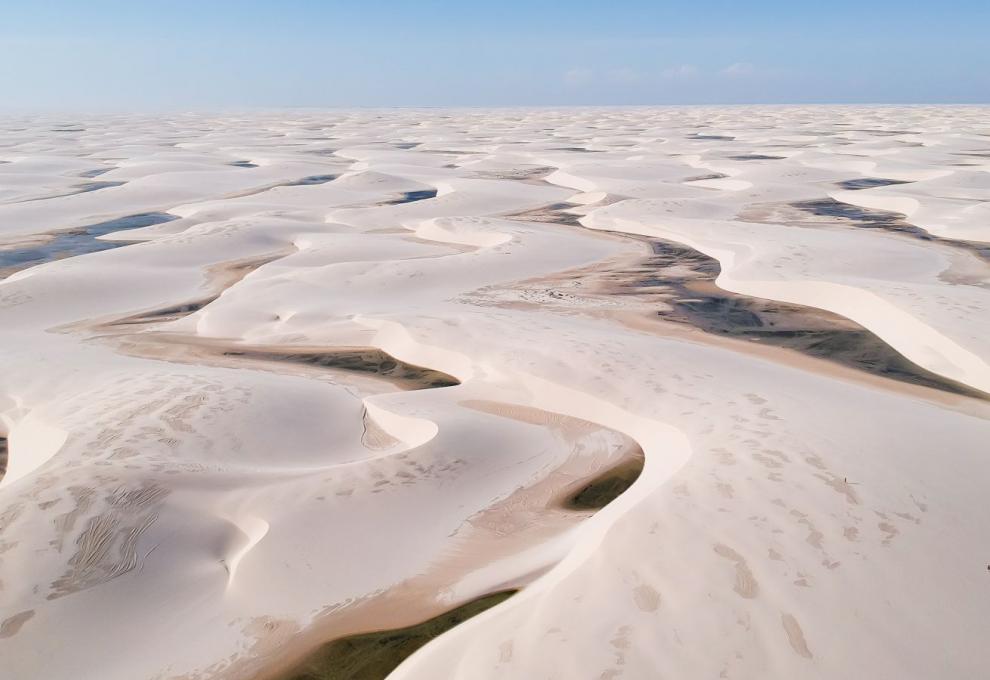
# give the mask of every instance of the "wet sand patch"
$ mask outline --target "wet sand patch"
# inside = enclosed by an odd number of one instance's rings
[[[79,190],[77,193],[85,193],[102,189],[117,187],[127,183],[124,181],[97,181],[93,182],[88,182],[77,186]]]
[[[292,670],[282,676],[280,680],[384,680],[401,662],[426,643],[467,620],[503,602],[518,591],[508,590],[484,596],[419,624],[404,628],[371,632],[343,637],[323,645]]]
[[[92,170],[86,171],[79,173],[78,177],[90,179],[101,175],[106,173],[115,168],[98,168]]]
[[[479,171],[471,172],[471,177],[479,179],[489,179],[494,180],[517,181],[541,185],[545,185],[544,179],[556,170],[556,168],[545,166],[535,166],[531,167],[516,168],[503,170]]]
[[[755,205],[740,212],[737,216],[740,221],[818,228],[826,226],[882,229],[920,240],[940,244],[969,252],[986,262],[990,262],[990,244],[936,236],[906,221],[905,215],[890,211],[865,208],[842,202],[830,198],[783,204],[769,204]]]
[[[723,338],[794,351],[808,357],[825,360],[873,376],[983,400],[990,398],[987,394],[930,372],[907,359],[870,331],[849,319],[821,309],[738,294],[719,288],[715,282],[721,270],[717,260],[682,244],[620,232],[600,231],[617,238],[638,241],[649,246],[652,254],[632,260],[611,261],[607,264],[560,274],[550,279],[531,283],[569,286],[580,280],[582,288],[597,295],[630,297],[637,301],[636,308],[654,310],[655,318]],[[548,297],[554,299],[556,288],[545,288]]]
[[[729,178],[729,175],[722,173],[712,173],[690,177],[684,180],[683,180],[684,183],[711,180],[724,179]]]
[[[578,491],[565,500],[564,505],[566,509],[583,511],[590,510],[600,510],[616,499],[631,487],[642,473],[646,461],[640,449],[639,454],[605,471],[587,483]]]
[[[66,193],[38,197],[25,199],[19,202],[23,203],[40,201],[53,199],[76,195],[108,188],[118,187],[127,183],[124,181],[96,181],[92,182],[86,182],[72,186],[74,190]]]
[[[420,149],[420,153],[444,155],[453,155],[457,156],[468,155],[484,155],[484,152],[479,151],[465,150],[441,149]]]
[[[592,230],[595,233],[648,244],[653,254],[633,261],[610,262],[605,268],[595,267],[561,274],[538,283],[583,281],[587,290],[599,289],[608,296],[619,295],[637,298],[647,305],[662,308],[655,314],[660,319],[690,327],[708,334],[791,350],[878,377],[982,400],[990,399],[986,393],[933,373],[911,362],[866,328],[849,319],[821,309],[742,295],[721,289],[715,282],[722,269],[717,260],[682,244],[618,231]],[[505,217],[524,221],[549,223],[588,230],[579,221],[581,216],[561,211],[577,206],[566,203],[558,203]],[[756,206],[763,211],[752,215],[743,212],[738,218],[747,221],[777,223],[778,213],[767,218],[768,206]],[[896,213],[874,215],[874,223],[887,225]],[[549,299],[565,299],[564,295],[551,287],[544,290]],[[768,207],[795,211],[790,205]],[[844,212],[847,204],[832,201]]]
[[[796,202],[787,205],[813,218],[825,218],[829,220],[836,219],[855,223],[859,226],[870,228],[894,228],[900,226],[903,222],[903,215],[894,212],[867,208],[841,202],[831,198]]]
[[[583,442],[586,438],[603,435],[613,438],[614,443],[608,448],[597,451],[594,458],[603,462],[589,465],[581,462],[582,456],[577,456],[573,464],[567,463],[555,473],[562,479],[573,478],[552,492],[553,496],[561,499],[551,505],[573,511],[596,511],[603,508],[629,489],[642,473],[645,463],[645,453],[638,443],[626,434],[589,421],[529,406],[483,400],[467,400],[459,403],[462,406],[501,417],[557,431],[565,441],[578,446],[586,456],[592,450]]]
[[[565,212],[570,209],[580,207],[578,204],[562,202],[522,212],[505,215],[506,219],[530,222],[549,223],[585,228],[579,221],[583,216]]]
[[[837,186],[845,190],[860,190],[911,183],[907,181],[870,177],[851,179],[836,183]]]
[[[198,311],[217,299],[219,294],[211,297],[156,309],[112,322],[109,326],[145,325],[175,321]]]
[[[601,153],[605,151],[598,149],[591,149],[583,147],[555,147],[548,150],[557,151],[564,151],[582,153]]]
[[[301,348],[284,348],[280,350],[261,348],[239,348],[221,350],[221,356],[238,358],[243,360],[280,363],[292,363],[315,368],[376,375],[405,389],[426,389],[455,386],[461,384],[456,378],[442,372],[404,362],[376,348],[347,348],[333,349]]]
[[[114,317],[95,324],[71,324],[58,329],[66,331],[87,329],[116,342],[119,350],[127,354],[182,363],[206,363],[228,367],[243,368],[246,361],[257,364],[260,369],[283,373],[294,372],[290,367],[297,367],[302,373],[323,372],[354,375],[380,379],[402,389],[425,389],[459,385],[460,381],[448,374],[402,361],[376,348],[366,347],[258,346],[240,345],[225,339],[211,339],[153,330],[146,327],[177,320],[201,310],[215,300],[226,290],[263,265],[281,259],[287,252],[277,252],[257,257],[219,264],[206,270],[215,293],[207,297],[156,308],[122,317]]]
[[[897,136],[909,134],[919,134],[919,131],[905,130],[868,129],[849,129],[848,132],[857,132],[869,134],[877,136]]]
[[[704,332],[753,341],[793,350],[880,376],[959,394],[986,399],[984,393],[933,373],[911,362],[870,331],[850,319],[819,309],[736,294],[719,288],[714,282],[721,270],[718,261],[683,245],[656,239],[648,239],[654,253],[641,267],[642,276],[629,283],[630,292],[648,291],[661,293],[669,308],[656,312],[663,319],[689,325]]]
[[[215,366],[225,368],[261,370],[286,375],[292,374],[312,378],[329,378],[334,382],[350,385],[370,394],[388,392],[394,389],[407,390],[430,389],[460,385],[459,379],[440,371],[404,362],[379,349],[371,347],[324,347],[281,345],[261,346],[243,345],[227,339],[216,339],[159,331],[134,332],[130,327],[125,333],[102,335],[115,344],[117,350],[128,355],[178,363]],[[111,321],[95,328],[101,331],[113,331],[120,321]],[[78,327],[63,327],[59,330],[78,330]],[[136,317],[130,317],[134,326],[138,323]]]

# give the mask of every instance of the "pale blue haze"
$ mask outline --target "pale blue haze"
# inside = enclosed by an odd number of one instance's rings
[[[89,2],[0,0],[0,110],[135,110],[304,106],[473,106],[504,105],[863,102],[871,103],[990,102],[990,1],[929,2],[658,2],[623,0],[608,2],[446,2],[381,2],[253,1]]]

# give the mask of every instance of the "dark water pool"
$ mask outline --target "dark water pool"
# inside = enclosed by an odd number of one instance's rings
[[[77,229],[57,233],[46,243],[7,250],[0,250],[0,272],[7,275],[16,271],[54,260],[107,250],[126,245],[128,241],[112,241],[100,240],[99,237],[110,233],[155,225],[177,219],[174,215],[161,212],[151,212],[132,215],[101,222]]]
[[[283,186],[305,186],[323,184],[332,181],[337,178],[337,175],[314,175],[312,176],[304,177],[298,180],[285,183]]]
[[[385,203],[387,205],[395,205],[407,203],[434,198],[437,196],[437,190],[432,189],[430,190],[421,190],[406,192],[399,198]]]

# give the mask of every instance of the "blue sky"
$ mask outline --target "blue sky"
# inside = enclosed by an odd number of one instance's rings
[[[915,3],[874,0],[809,2],[613,0],[609,2],[486,1],[348,2],[305,0],[93,1],[0,0],[0,110],[133,110],[321,106],[460,106],[515,105],[850,102],[990,102],[990,0]]]

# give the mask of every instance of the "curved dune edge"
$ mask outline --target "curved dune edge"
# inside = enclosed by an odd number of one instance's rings
[[[614,407],[606,401],[534,376],[513,373],[507,374],[476,362],[462,353],[418,342],[401,324],[383,320],[358,317],[355,321],[377,331],[372,345],[403,361],[421,366],[432,365],[468,382],[474,379],[511,381],[524,387],[530,399],[522,408],[539,410],[552,416],[576,419],[625,433],[643,447],[647,462],[646,468],[630,488],[605,507],[564,534],[520,547],[500,560],[463,574],[458,583],[446,587],[432,610],[420,602],[420,616],[436,614],[445,603],[458,604],[511,583],[536,597],[584,561],[591,558],[611,523],[677,471],[691,453],[687,439],[676,429]],[[269,522],[241,511],[236,516],[225,510],[217,515],[231,523],[233,530],[220,550],[222,564],[228,575],[227,592],[237,592],[237,570],[269,531]],[[401,415],[375,404],[375,397],[366,397],[364,403],[368,415],[379,428],[403,446],[389,451],[387,455],[394,456],[427,444],[440,432],[437,424],[429,420]],[[279,660],[258,677],[282,677],[287,662]],[[322,640],[326,636],[311,631],[302,635],[289,648],[294,647],[315,634]],[[568,485],[584,483],[580,477]]]
[[[290,640],[285,653],[262,665],[255,677],[276,680],[294,677],[297,670],[308,667],[308,658],[319,658],[323,648],[376,631],[402,633],[401,629],[443,617],[451,607],[462,608],[473,602],[507,590],[522,594],[534,588],[551,587],[568,561],[579,563],[594,553],[596,543],[594,532],[589,535],[587,525],[617,505],[616,517],[626,512],[620,506],[629,503],[629,496],[641,483],[646,486],[638,491],[645,496],[658,481],[645,480],[645,469],[628,490],[609,502],[604,509],[589,511],[556,507],[565,496],[598,474],[591,472],[605,461],[588,459],[576,467],[571,462],[530,487],[517,490],[470,519],[457,546],[425,572],[385,592],[375,594],[356,604],[359,623],[348,628],[315,626]],[[533,389],[534,402],[526,405],[492,402],[464,403],[467,407],[534,424],[549,423],[554,427],[581,430],[608,422],[638,422],[649,431],[650,440],[662,441],[667,460],[655,466],[668,468],[657,472],[673,471],[681,461],[670,459],[673,428],[663,428],[663,433],[643,420],[614,409],[607,418],[591,420],[557,410],[544,410],[540,404],[560,404],[561,399],[567,400],[568,410],[587,415],[598,413],[605,402],[542,380],[526,379]],[[475,535],[491,531],[489,516],[510,518],[526,507],[542,508],[551,498],[555,501],[544,509],[551,513],[515,537],[503,536],[501,548]],[[409,345],[408,360],[417,356],[414,345]],[[419,593],[418,599],[408,600],[408,590]],[[397,612],[390,603],[396,600],[404,604]],[[363,607],[379,614],[362,613]],[[243,548],[240,557],[248,552]]]
[[[514,381],[526,389],[530,399],[526,406],[600,425],[626,434],[642,448],[646,461],[643,472],[631,487],[583,523],[575,532],[563,557],[548,571],[522,589],[517,595],[498,605],[496,609],[526,605],[551,589],[584,562],[591,559],[612,525],[623,515],[672,477],[691,455],[690,443],[681,431],[669,425],[633,414],[592,395],[531,375],[514,372],[498,375],[500,379]],[[361,317],[358,322],[378,330],[374,345],[400,359],[418,365],[429,365],[458,377],[465,384],[477,374],[488,380],[495,378],[494,371],[486,367],[473,368],[471,360],[460,353],[416,342],[399,323]],[[393,436],[401,439],[408,434],[409,422],[416,420],[390,414],[366,401],[368,408]],[[460,625],[472,625],[476,619],[483,623],[487,611]],[[401,665],[390,677],[403,678]],[[281,677],[284,671],[278,670],[268,677]],[[518,568],[517,557],[508,563]],[[431,435],[436,434],[435,424],[428,423],[432,428]]]
[[[224,551],[223,563],[228,572],[228,578],[227,591],[235,587],[236,573],[238,566],[263,539],[270,529],[269,523],[262,519],[248,515],[243,515],[235,519],[227,519],[238,529],[238,535]]]
[[[591,229],[618,230],[677,241],[718,260],[723,269],[715,281],[720,287],[738,293],[820,308],[847,317],[873,332],[912,361],[933,372],[990,394],[990,364],[923,322],[872,293],[858,288],[825,282],[795,281],[756,281],[732,276],[737,253],[727,249],[719,249],[691,239],[678,232],[668,232],[659,227],[621,218],[598,219],[593,212],[580,221]]]
[[[379,617],[371,627],[350,632],[337,630],[332,634],[315,631],[305,632],[299,637],[312,641],[304,645],[308,651],[271,665],[260,677],[282,680],[310,672],[311,667],[325,665],[327,651],[365,637],[400,638],[407,627],[416,628],[446,618],[450,613],[472,608],[473,603],[507,592],[517,595],[550,578],[555,571],[585,540],[585,529],[590,517],[598,517],[604,510],[565,508],[562,504],[565,498],[601,472],[591,469],[629,462],[626,455],[616,457],[613,451],[611,457],[569,462],[534,485],[520,489],[470,519],[462,540],[463,544],[415,580],[441,578],[442,589],[418,603],[408,602],[402,616]],[[577,437],[599,428],[599,423],[530,405],[484,401],[468,401],[461,404],[475,410],[535,425],[550,426]],[[487,531],[503,532],[499,527],[527,506],[544,507],[544,516],[538,522],[516,529],[521,536],[502,535],[501,542],[509,541],[494,554],[494,544],[478,539]],[[546,397],[553,401],[566,394],[584,402],[584,396],[571,390],[560,392],[553,385]],[[626,491],[608,501],[605,509],[620,502],[630,491]],[[394,595],[383,592],[379,597],[387,603]],[[579,411],[595,410],[595,403]],[[395,589],[401,595],[405,584]],[[453,624],[463,625],[459,617]],[[640,483],[641,475],[632,485]]]
[[[690,455],[690,445],[686,437],[674,427],[624,411],[605,401],[579,391],[530,375],[516,374],[512,376],[528,389],[531,400],[525,407],[601,425],[629,435],[643,450],[647,464],[642,473],[628,489],[574,528],[568,535],[550,542],[537,543],[461,577],[460,583],[473,585],[463,594],[453,595],[464,586],[456,585],[444,589],[441,601],[455,606],[472,601],[467,593],[479,593],[475,598],[502,591],[507,587],[520,588],[514,596],[492,607],[491,616],[511,607],[525,607],[535,601],[583,564],[592,559],[613,524],[673,476]],[[435,347],[426,348],[423,353],[417,352],[416,343],[403,343],[404,360],[422,363],[424,355],[437,356]],[[276,679],[294,676],[290,669],[298,667],[298,660],[288,664],[281,662],[261,677]],[[483,625],[488,609],[457,625],[459,632],[471,625]],[[403,678],[404,661],[388,678]],[[474,576],[488,573],[479,583]],[[416,658],[418,651],[408,658]],[[527,574],[536,576],[534,581]]]
[[[368,414],[383,431],[403,445],[406,450],[413,449],[423,445],[435,438],[439,430],[437,424],[429,420],[401,415],[375,405],[370,397],[363,400]]]
[[[934,235],[949,239],[956,239],[974,242],[990,243],[990,227],[981,227],[982,220],[978,218],[964,222],[937,206],[927,208],[917,199],[896,194],[893,190],[882,192],[878,190],[850,191],[832,192],[828,195],[838,201],[866,208],[888,211],[905,215],[915,225]]]
[[[507,600],[460,624],[456,629],[459,636],[470,636],[473,630],[482,630],[487,622],[509,610],[525,611],[528,606],[539,606],[540,599],[595,557],[596,552],[616,522],[673,477],[691,455],[690,441],[677,428],[627,412],[593,396],[532,376],[518,375],[518,379],[531,391],[534,406],[539,407],[554,404],[556,410],[571,416],[619,429],[633,438],[643,449],[646,459],[644,471],[630,488],[580,526],[575,535],[572,546],[555,566]],[[416,664],[423,656],[431,654],[432,649],[429,644],[415,652],[387,677],[391,680],[420,677]]]
[[[487,248],[498,246],[508,242],[512,239],[511,234],[466,229],[462,228],[453,229],[446,226],[449,221],[441,219],[422,220],[414,229],[414,233],[421,238],[438,242]]]
[[[584,562],[593,558],[596,550],[616,520],[670,479],[691,455],[690,443],[683,433],[674,427],[656,420],[635,415],[599,398],[532,375],[513,373],[510,377],[526,388],[531,400],[529,406],[598,424],[625,433],[640,445],[646,458],[645,470],[631,487],[581,526],[574,538],[574,544],[559,563],[512,598],[466,622],[462,626],[483,625],[486,616],[497,614],[497,608],[522,607],[551,589]],[[385,332],[381,348],[412,363],[425,364],[429,358],[446,371],[456,373],[455,367],[463,369],[463,357],[455,352],[447,356],[452,360],[444,361],[444,350],[434,347],[423,347],[413,342],[397,323],[390,322],[366,322]],[[404,678],[401,665],[389,678]]]
[[[747,307],[714,290],[715,263],[677,248],[643,263],[641,242],[580,227],[579,217],[606,223],[610,212],[726,250],[723,286],[796,278],[802,298],[844,298],[867,315],[888,304],[938,333],[920,339],[949,373],[975,370],[946,340],[980,357],[985,344],[980,260],[937,243],[819,222],[807,229],[750,224],[735,216],[747,208],[818,201],[862,171],[881,177],[920,177],[915,184],[875,190],[918,200],[918,220],[978,225],[990,188],[980,160],[982,117],[969,109],[768,108],[662,110],[304,112],[82,122],[68,137],[29,127],[10,141],[21,160],[0,173],[36,172],[39,179],[0,189],[3,200],[56,192],[95,165],[127,183],[115,189],[27,203],[0,202],[0,240],[108,216],[174,208],[179,220],[140,232],[141,245],[62,259],[0,284],[0,409],[21,460],[43,463],[0,490],[0,647],[9,673],[61,680],[93,667],[107,680],[244,680],[277,671],[321,642],[362,631],[409,625],[488,593],[524,588],[520,595],[426,645],[396,672],[409,680],[571,677],[843,677],[861,671],[891,677],[971,676],[983,666],[984,573],[980,553],[989,402],[870,374],[761,344],[713,334],[658,314],[668,300],[695,304],[699,314],[745,324]],[[641,449],[647,460],[637,481],[599,512],[563,508],[573,490]],[[215,263],[285,250],[287,254],[207,299],[202,273]],[[56,450],[22,448],[15,431],[33,421],[67,434]],[[813,343],[836,317],[808,311],[820,324],[786,326]],[[869,334],[859,327],[821,342],[824,353]],[[887,309],[884,322],[902,334],[910,322]],[[885,260],[894,265],[873,279],[870,267]],[[183,343],[212,345],[201,357]],[[847,292],[845,282],[882,300]],[[49,148],[45,159],[20,149]]]
[[[30,413],[10,428],[8,435],[8,457],[6,473],[0,479],[0,486],[10,486],[19,480],[29,476],[56,456],[68,437],[68,433],[47,423],[42,418]]]

